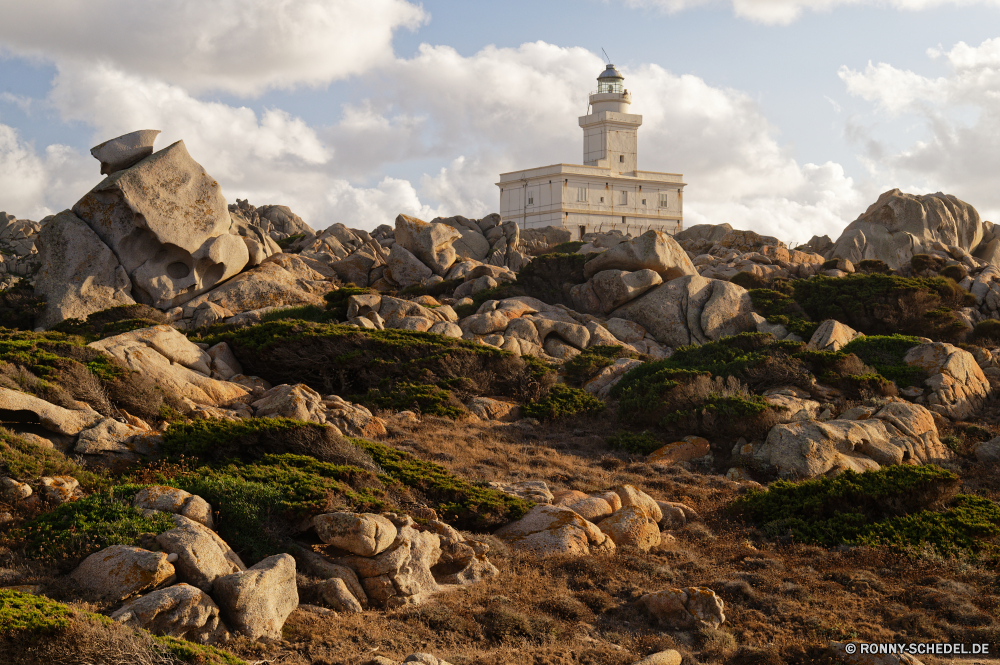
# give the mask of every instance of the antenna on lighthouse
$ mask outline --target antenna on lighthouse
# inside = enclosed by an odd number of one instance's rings
[[[602,46],[602,52],[603,52],[608,64],[612,63],[611,62],[609,57],[605,50],[604,50]]]

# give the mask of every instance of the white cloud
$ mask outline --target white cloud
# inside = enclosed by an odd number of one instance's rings
[[[30,114],[31,109],[31,105],[33,101],[31,98],[23,95],[17,95],[6,91],[1,93],[0,94],[0,101],[15,105],[25,114]]]
[[[888,6],[896,10],[919,11],[948,5],[965,6],[977,4],[1000,6],[1000,0],[728,0],[737,16],[759,23],[775,25],[787,25],[798,19],[804,11],[828,12],[839,6],[858,5]],[[670,13],[674,13],[700,6],[726,4],[726,0],[619,0],[628,7],[653,8]]]
[[[37,220],[68,207],[57,202],[71,192],[77,192],[79,198],[89,187],[83,174],[83,158],[67,146],[51,145],[40,156],[31,144],[22,140],[15,128],[0,123],[0,205],[9,213],[19,217]]]
[[[13,54],[60,62],[102,63],[131,74],[154,77],[196,92],[218,88],[239,95],[254,95],[268,88],[289,88],[299,85],[319,86],[355,75],[392,60],[392,33],[399,28],[414,29],[430,18],[420,6],[404,0],[113,0],[47,0],[43,2],[0,0],[0,45]]]
[[[855,125],[851,130],[856,142],[864,148],[872,171],[887,180],[912,183],[912,187],[951,193],[971,203],[987,218],[1000,222],[1000,190],[996,186],[995,175],[1000,168],[1000,39],[991,39],[974,48],[961,41],[947,52],[939,48],[927,51],[931,58],[944,58],[951,71],[947,76],[931,78],[884,63],[870,64],[862,72],[841,67],[840,75],[850,93],[874,104],[876,116],[917,119],[923,126],[919,138],[902,141],[883,136],[877,124],[864,128]]]

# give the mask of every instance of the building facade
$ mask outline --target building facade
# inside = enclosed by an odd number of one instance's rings
[[[500,189],[500,214],[503,221],[516,221],[521,228],[563,226],[578,238],[587,233],[617,230],[634,235],[653,229],[673,234],[683,229],[683,183],[681,174],[639,171],[637,160],[637,131],[643,116],[629,113],[631,94],[623,87],[623,77],[610,63],[598,78],[598,89],[589,96],[591,113],[578,119],[584,134],[583,164],[558,164],[502,174],[497,185]]]

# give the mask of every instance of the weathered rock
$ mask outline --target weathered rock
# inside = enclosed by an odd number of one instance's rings
[[[79,486],[79,481],[71,476],[58,476],[50,477],[46,476],[39,479],[38,496],[48,501],[59,504],[64,503],[72,499]]]
[[[34,420],[47,430],[65,435],[76,435],[82,430],[94,424],[102,419],[101,415],[91,409],[78,411],[63,408],[28,394],[0,387],[0,414],[6,413],[26,412],[32,414]]]
[[[847,469],[859,472],[878,469],[882,466],[907,462],[925,464],[948,460],[953,456],[946,446],[940,442],[932,414],[921,406],[897,400],[888,404],[867,420],[852,420],[809,421],[775,425],[771,430],[765,442],[754,454],[757,459],[776,468],[782,477],[795,478],[811,478],[831,472]]]
[[[646,336],[646,330],[641,326],[635,322],[620,318],[611,318],[606,321],[605,326],[620,342],[628,343],[638,342]]]
[[[0,478],[0,497],[11,504],[21,500],[26,499],[32,495],[33,491],[29,485],[8,477]]]
[[[819,416],[821,404],[811,399],[809,393],[799,388],[787,386],[768,389],[763,393],[763,397],[773,406],[781,422],[785,423],[790,422],[814,420]]]
[[[753,306],[748,291],[742,287],[727,281],[717,280],[712,282],[712,293],[700,314],[700,328],[705,340],[716,341],[724,337],[756,329],[756,325],[752,318]],[[690,325],[692,338],[697,339],[699,326]],[[688,311],[689,322],[693,318],[689,302]]]
[[[449,225],[438,223],[428,224],[418,219],[404,215],[399,215],[396,220],[396,242],[411,252],[436,274],[444,276],[458,257],[452,243],[463,237],[461,233]]]
[[[281,629],[288,616],[298,605],[295,559],[286,553],[266,558],[249,569],[219,578],[215,581],[213,595],[234,629],[252,640],[264,639],[281,640]]]
[[[920,368],[929,374],[923,385],[931,391],[927,398],[927,409],[956,420],[966,419],[982,409],[991,390],[989,382],[973,356],[967,351],[943,342],[932,342],[918,345],[910,349],[904,357],[904,362],[911,366]]]
[[[279,417],[321,423],[325,421],[324,408],[320,394],[305,384],[283,384],[274,387],[264,393],[260,398],[251,404],[257,417]]]
[[[108,175],[130,167],[152,154],[155,139],[161,130],[138,130],[104,142],[92,148],[90,152],[101,164],[101,175]]]
[[[332,578],[316,584],[316,590],[325,603],[337,611],[361,613],[364,609],[358,599],[351,591],[344,580],[340,578]]]
[[[650,519],[640,507],[634,505],[621,508],[610,516],[600,521],[597,525],[603,533],[612,539],[617,547],[627,546],[636,548],[642,551],[647,551],[660,544],[660,531],[656,521]]]
[[[615,488],[614,491],[620,498],[622,508],[633,506],[637,507],[649,518],[655,523],[659,522],[662,518],[662,513],[656,501],[647,494],[630,485],[623,485]]]
[[[419,602],[439,589],[431,570],[441,557],[440,537],[433,533],[414,530],[412,519],[404,518],[394,520],[397,530],[397,537],[388,549],[373,557],[347,556],[337,561],[356,571],[371,603],[386,607],[392,607]]]
[[[512,422],[520,419],[520,407],[516,404],[483,397],[475,397],[466,405],[469,411],[484,420],[490,420],[504,422]]]
[[[822,322],[810,338],[806,348],[815,351],[838,351],[855,338],[862,335],[848,326],[833,319],[829,319]]]
[[[174,566],[167,561],[168,554],[160,552],[152,552],[136,547],[121,545],[114,545],[88,556],[70,575],[81,586],[108,600],[118,601],[137,593],[152,589],[171,580],[175,574]]]
[[[199,589],[184,583],[155,591],[128,603],[111,615],[112,619],[135,628],[141,628],[157,635],[166,635],[197,643],[214,645],[225,643],[229,638],[229,631],[220,618],[220,609],[210,597]]]
[[[606,270],[596,273],[588,283],[592,285],[593,291],[600,303],[602,312],[607,313],[638,297],[650,289],[662,283],[660,275],[654,271],[646,269],[633,272],[626,272],[619,270]]]
[[[905,194],[897,188],[884,193],[856,220],[847,226],[828,254],[828,258],[845,258],[857,264],[864,259],[878,259],[884,261],[892,270],[908,263],[914,254],[926,252],[937,242],[971,251],[975,249],[983,238],[983,226],[980,216],[972,206],[951,195],[940,193],[921,195]]]
[[[547,485],[544,481],[537,480],[535,481],[522,481],[514,483],[506,483],[498,481],[490,481],[488,484],[491,489],[495,489],[537,503],[552,503],[554,499],[553,493],[549,489]]]
[[[368,513],[362,514],[343,512],[318,515],[313,519],[313,525],[322,541],[361,556],[375,556],[389,547],[395,541],[397,534],[396,526],[386,518],[379,515]]]
[[[35,284],[35,293],[46,297],[45,310],[36,318],[35,325],[47,328],[69,318],[85,319],[89,314],[116,306],[135,304],[131,294],[131,281],[113,253],[87,224],[68,209],[52,217],[42,229],[38,240],[40,267]]]
[[[669,236],[659,231],[651,230],[638,237],[609,249],[585,264],[584,275],[588,279],[601,271],[615,269],[627,271],[652,270],[658,273],[664,281],[672,280],[686,275],[697,275],[697,272],[684,250]]]
[[[176,527],[158,535],[155,540],[165,552],[178,555],[175,565],[179,579],[193,585],[210,594],[218,578],[247,569],[239,557],[216,533],[197,522],[181,515],[174,514],[173,519]]]
[[[250,260],[247,247],[240,237],[229,233],[231,219],[219,186],[188,153],[181,140],[128,168],[111,174],[73,206],[73,212],[87,223],[114,253],[132,281],[132,295],[142,302],[166,309],[182,304],[238,273]]]
[[[708,440],[695,436],[688,436],[683,440],[669,443],[649,454],[646,461],[651,464],[666,464],[697,459],[709,454],[710,448]]]
[[[718,628],[725,620],[723,601],[708,587],[688,587],[683,589],[669,589],[644,595],[637,601],[654,617],[667,627],[674,629],[686,629],[707,627]]]
[[[133,505],[138,508],[152,510],[157,510],[181,515],[201,524],[210,529],[214,528],[211,505],[201,497],[177,488],[165,486],[149,486],[139,491],[134,498]]]
[[[586,555],[615,549],[614,542],[596,526],[568,508],[546,505],[536,505],[522,518],[499,529],[495,535],[508,542],[515,548],[534,551],[537,555],[564,554]]]
[[[472,539],[467,539],[451,526],[438,520],[430,520],[427,524],[428,529],[439,536],[441,554],[437,563],[430,570],[439,584],[451,584],[466,585],[476,583],[490,577],[496,577],[500,571],[485,557],[490,548],[486,543]]]
[[[396,243],[391,249],[388,258],[388,267],[393,279],[402,289],[420,283],[432,275],[433,271],[405,247]]]
[[[136,461],[144,457],[152,457],[159,453],[160,438],[151,431],[120,422],[112,418],[105,418],[93,426],[80,432],[74,449],[76,453],[92,457],[98,457],[105,462],[114,462],[114,460]]]
[[[243,374],[242,366],[236,358],[229,345],[225,342],[221,342],[209,348],[206,352],[211,359],[212,378],[228,381],[235,376]]]
[[[632,664],[635,665],[680,665],[682,658],[681,654],[677,651],[669,648],[668,650],[654,653]]]

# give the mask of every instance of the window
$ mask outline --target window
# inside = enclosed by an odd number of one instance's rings
[[[587,187],[577,187],[577,202],[585,202],[588,200],[587,193]]]
[[[533,203],[533,196],[534,195],[530,194],[528,196],[528,202],[527,200],[528,205],[532,205]]]
[[[600,202],[603,203],[604,201],[604,197],[600,197]]]
[[[628,192],[626,191],[622,191],[621,194],[621,204],[623,205],[627,205],[628,203]]]
[[[642,199],[642,205],[645,206],[646,204],[646,199]]]
[[[622,164],[624,161],[624,155],[620,155],[619,158],[619,160]]]
[[[669,194],[666,192],[661,192],[659,196],[659,207],[664,208],[669,207]]]

